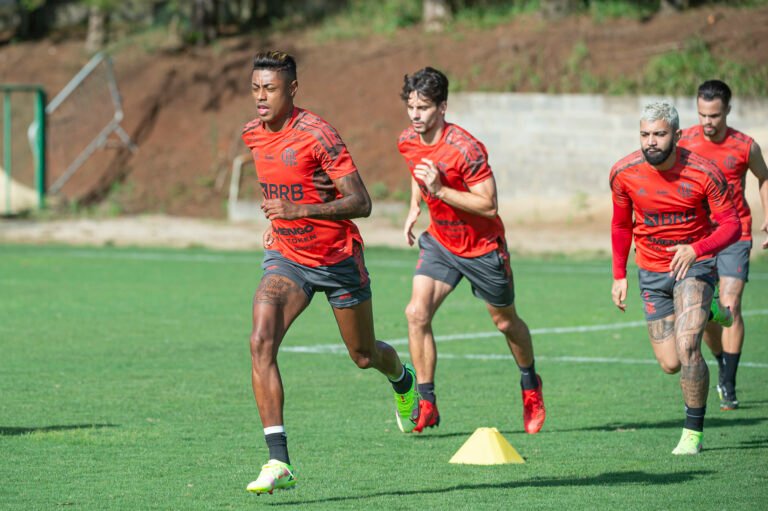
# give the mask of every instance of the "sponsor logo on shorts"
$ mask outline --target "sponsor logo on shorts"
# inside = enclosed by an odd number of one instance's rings
[[[352,294],[350,293],[345,293],[345,294],[338,296],[337,299],[343,301],[348,300],[352,298]]]
[[[657,311],[656,310],[655,306],[651,300],[650,295],[646,290],[643,294],[644,306],[645,310],[647,314],[653,314]]]

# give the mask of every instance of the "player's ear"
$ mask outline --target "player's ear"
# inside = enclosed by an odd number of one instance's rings
[[[726,117],[729,113],[730,114],[731,109],[731,105],[729,104],[726,109],[725,113]]]
[[[447,101],[444,101],[439,105],[438,110],[441,115],[445,115],[445,114],[447,110]]]
[[[298,84],[297,80],[293,80],[289,85],[289,93],[292,99],[293,98],[294,98],[298,88]]]
[[[675,144],[677,144],[681,138],[682,132],[682,131],[683,130],[679,129],[675,132],[674,136],[674,140]]]

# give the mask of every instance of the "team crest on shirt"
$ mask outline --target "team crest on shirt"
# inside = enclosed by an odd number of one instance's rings
[[[730,155],[723,160],[723,163],[724,167],[730,170],[734,170],[736,168],[737,164],[737,160],[734,156]]]
[[[685,198],[691,197],[693,194],[693,186],[689,183],[680,183],[677,188],[677,192],[680,197]]]
[[[286,148],[281,155],[281,160],[286,166],[293,167],[297,165],[296,151],[291,148]]]

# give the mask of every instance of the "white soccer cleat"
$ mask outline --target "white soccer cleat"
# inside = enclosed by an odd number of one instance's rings
[[[263,466],[260,474],[256,480],[248,484],[247,491],[258,494],[268,493],[272,494],[274,490],[287,489],[291,489],[296,485],[295,470],[291,465],[277,460],[271,459]]]

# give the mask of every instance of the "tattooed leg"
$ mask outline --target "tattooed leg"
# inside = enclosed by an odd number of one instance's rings
[[[680,369],[680,363],[675,344],[675,317],[674,314],[664,318],[648,321],[647,325],[649,336],[655,357],[663,371],[668,374],[676,374]]]
[[[283,424],[283,405],[284,397],[282,383],[277,363],[277,354],[279,346],[289,326],[294,320],[308,305],[309,299],[299,286],[287,277],[271,274],[263,277],[255,294],[253,304],[253,326],[250,339],[250,346],[252,365],[252,385],[260,416],[264,427]]]
[[[709,307],[713,293],[712,287],[702,281],[687,277],[674,287],[675,329],[676,347],[682,368],[680,381],[685,404],[691,407],[705,407],[707,398],[709,381],[709,372],[701,353],[701,343],[703,331],[709,317]]]

